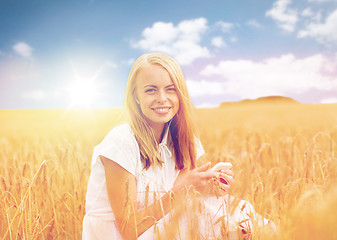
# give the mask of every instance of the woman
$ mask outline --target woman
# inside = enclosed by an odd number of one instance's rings
[[[196,161],[204,152],[197,138],[191,113],[192,109],[190,100],[182,71],[176,61],[163,54],[154,53],[143,55],[137,59],[132,68],[129,75],[126,93],[126,106],[130,117],[128,122],[112,129],[100,144],[95,147],[92,160],[92,168],[88,186],[86,202],[86,213],[83,223],[83,239],[155,239],[169,233],[167,226],[173,226],[175,238],[182,239],[190,225],[185,214],[180,213],[183,208],[185,212],[187,207],[192,205],[191,195],[203,202],[202,207],[209,216],[207,205],[218,219],[226,213],[215,206],[224,207],[228,202],[225,197],[217,198],[215,194],[225,195],[233,182],[233,172],[229,169],[224,169],[220,171],[208,171],[210,167],[209,163],[196,168]],[[200,217],[203,227],[208,224],[212,229],[213,219],[207,220]],[[216,231],[212,230],[214,237],[222,231],[219,227]],[[225,181],[221,184],[216,180],[221,178]],[[197,222],[194,215],[193,221]]]

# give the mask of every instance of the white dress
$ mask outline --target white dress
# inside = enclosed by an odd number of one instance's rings
[[[147,170],[143,170],[138,144],[130,127],[129,124],[125,123],[114,128],[110,131],[100,144],[94,148],[86,199],[86,213],[83,220],[83,225],[82,240],[110,240],[114,239],[119,240],[123,239],[118,230],[108,197],[106,183],[104,166],[100,160],[99,155],[103,156],[114,161],[130,173],[135,176],[137,187],[137,195],[138,209],[143,209],[147,200],[147,205],[153,202],[154,194],[162,196],[172,188],[176,178],[179,174],[179,170],[175,169],[175,163],[173,155],[167,146],[168,132],[167,130],[162,141],[159,145],[159,153],[163,162],[162,167],[151,167]],[[225,197],[208,197],[202,199],[203,205],[203,216],[199,220],[200,231],[204,239],[212,239],[216,237],[221,237],[221,223],[226,222],[227,229],[231,235],[231,239],[236,239],[239,222],[245,222],[249,214],[254,213],[253,207],[247,202],[241,200],[233,213],[229,210],[230,204],[236,200],[232,196],[228,195]],[[171,217],[169,213],[155,225],[142,234],[138,239],[150,240],[155,239],[158,233],[165,231],[165,223]],[[182,216],[179,221],[179,230],[175,237],[177,239],[185,239],[187,224]],[[197,157],[198,158],[205,153],[200,143],[198,144]]]

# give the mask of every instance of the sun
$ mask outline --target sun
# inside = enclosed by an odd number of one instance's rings
[[[93,107],[93,106],[98,95],[97,86],[94,82],[95,81],[85,80],[78,80],[69,84],[69,85],[67,89],[69,93],[70,101],[70,107],[74,107],[87,108]]]

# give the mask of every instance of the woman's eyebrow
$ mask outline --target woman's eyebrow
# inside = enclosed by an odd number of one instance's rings
[[[149,85],[145,85],[144,88],[152,88],[150,87],[155,88],[159,88],[155,85],[147,84]],[[174,87],[176,86],[174,84],[170,84],[170,85],[165,86],[165,88]]]
[[[157,88],[157,86],[155,85],[145,85],[144,88],[152,87],[153,88]]]

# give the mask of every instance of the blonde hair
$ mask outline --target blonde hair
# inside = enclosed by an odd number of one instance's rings
[[[196,137],[192,114],[192,106],[182,70],[176,61],[172,58],[164,54],[158,53],[147,53],[149,54],[144,54],[137,59],[131,69],[129,74],[125,97],[125,102],[129,117],[129,122],[139,146],[141,158],[145,169],[147,169],[154,164],[162,164],[158,152],[157,145],[150,126],[144,116],[139,106],[136,101],[136,77],[139,70],[144,66],[150,64],[155,65],[159,65],[167,70],[175,86],[179,102],[179,108],[178,112],[173,118],[169,128],[176,161],[176,169],[182,169],[186,167],[193,168],[195,167],[196,155]]]

